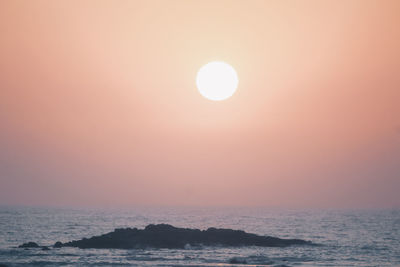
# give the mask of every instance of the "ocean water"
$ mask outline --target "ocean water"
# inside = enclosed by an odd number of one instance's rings
[[[130,266],[341,266],[400,266],[400,210],[288,210],[253,208],[143,208],[121,209],[84,209],[29,207],[0,207],[0,263],[10,266],[95,266],[121,265]],[[318,246],[294,246],[282,248],[247,247],[236,248],[222,247],[209,247],[178,249],[134,249],[130,250],[61,248],[44,251],[40,249],[20,249],[15,247],[25,242],[33,241],[43,245],[52,245],[57,241],[64,242],[106,233],[122,227],[135,227],[142,228],[151,223],[168,223],[175,226],[205,229],[212,227],[239,229],[258,234],[287,238],[300,238],[319,244]],[[233,257],[247,264],[229,264]]]

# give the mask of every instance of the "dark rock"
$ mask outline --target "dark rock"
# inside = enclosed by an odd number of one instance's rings
[[[55,248],[60,248],[64,245],[59,241],[58,241],[52,246]]]
[[[231,258],[229,261],[230,264],[247,264],[247,261],[245,259],[241,259],[241,258],[234,257],[235,258]]]
[[[40,247],[37,243],[33,242],[27,242],[29,243],[25,243],[17,247],[20,248],[38,248]]]
[[[50,248],[46,246],[43,246],[42,249],[43,251],[47,251],[51,249]]]
[[[135,228],[116,229],[112,232],[100,236],[96,236],[89,238],[84,238],[80,240],[63,243],[57,242],[53,247],[67,247],[90,248],[109,248],[126,249],[152,247],[155,248],[184,248],[188,245],[193,246],[197,246],[201,245],[210,246],[220,245],[225,246],[252,246],[275,247],[282,247],[292,245],[310,245],[311,242],[298,239],[282,239],[274,237],[256,235],[239,230],[210,228],[206,230],[183,228],[179,228],[166,224],[151,225],[147,226],[142,230]]]

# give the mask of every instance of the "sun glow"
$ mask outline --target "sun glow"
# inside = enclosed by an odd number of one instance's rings
[[[238,77],[236,72],[232,66],[224,62],[219,61],[215,61],[207,64],[200,68],[199,72],[198,70],[196,81],[197,87],[201,95],[210,100],[217,101],[224,100],[232,96],[235,92],[237,88],[238,84]]]

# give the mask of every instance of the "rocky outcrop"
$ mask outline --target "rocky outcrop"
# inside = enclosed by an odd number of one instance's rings
[[[52,246],[55,248],[60,248],[64,245],[59,241],[58,241]]]
[[[50,250],[50,248],[46,246],[41,246],[34,242],[28,242],[18,246],[18,248],[23,248],[27,249],[32,248],[40,248],[45,251]]]
[[[26,243],[25,243],[21,245],[18,246],[18,248],[38,248],[40,247],[37,243],[33,242],[28,242]]]
[[[148,247],[157,248],[183,248],[187,245],[194,246],[202,245],[209,246],[252,246],[275,247],[282,247],[292,245],[304,245],[311,244],[311,242],[298,239],[283,239],[267,236],[262,236],[245,232],[240,230],[225,229],[209,228],[205,230],[183,228],[179,228],[166,224],[151,225],[142,229],[132,228],[116,229],[112,232],[98,236],[64,243],[56,242],[55,247],[101,248],[112,248],[121,249],[144,248]]]

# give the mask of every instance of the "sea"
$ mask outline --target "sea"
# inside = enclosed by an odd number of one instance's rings
[[[230,208],[170,207],[150,207],[114,209],[86,208],[20,207],[0,206],[0,266],[192,266],[271,266],[275,267],[296,266],[400,266],[400,209],[374,210],[300,210],[261,208]],[[103,234],[118,228],[133,227],[144,228],[147,224],[167,223],[179,227],[205,229],[213,227],[245,230],[247,232],[284,238],[297,238],[311,241],[317,245],[313,246],[265,247],[187,247],[183,249],[104,249],[52,248],[47,251],[39,249],[21,249],[16,246],[32,240],[40,245],[52,246],[56,241],[65,242]]]

